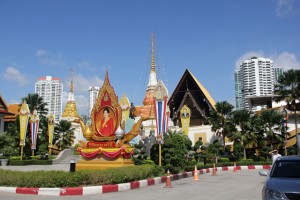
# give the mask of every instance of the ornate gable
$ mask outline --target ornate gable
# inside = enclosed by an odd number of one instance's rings
[[[207,124],[207,118],[209,114],[210,109],[214,109],[215,102],[209,93],[190,71],[186,69],[168,102],[168,106],[170,107],[170,112],[171,112],[170,116],[175,123],[179,122],[180,115],[180,111],[186,104],[191,110],[190,126],[195,126],[200,125]]]

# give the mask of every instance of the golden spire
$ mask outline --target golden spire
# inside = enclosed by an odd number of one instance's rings
[[[70,89],[70,93],[73,93],[74,92],[73,83],[73,77],[74,75],[73,68],[70,69],[71,73],[71,78]]]
[[[151,59],[151,72],[155,72],[155,63],[154,48],[154,42],[155,38],[154,37],[154,33],[152,33],[151,40],[151,46],[152,50]]]
[[[79,118],[79,114],[78,116],[75,100],[74,95],[73,76],[74,73],[72,67],[70,70],[71,74],[70,89],[70,90],[66,106],[62,115],[63,118]]]

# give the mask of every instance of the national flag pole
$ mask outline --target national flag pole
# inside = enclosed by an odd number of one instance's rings
[[[21,106],[19,114],[20,122],[20,137],[21,155],[21,159],[22,161],[23,153],[23,148],[25,145],[25,141],[27,129],[29,117],[30,115],[30,111],[28,105],[24,99],[23,102]]]

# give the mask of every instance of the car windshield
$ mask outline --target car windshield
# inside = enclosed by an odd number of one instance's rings
[[[284,160],[282,161],[277,161],[273,164],[275,165],[272,170],[270,174],[270,177],[274,177],[289,178],[300,178],[300,160]]]

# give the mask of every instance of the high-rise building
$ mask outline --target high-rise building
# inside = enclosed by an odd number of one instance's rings
[[[89,88],[89,116],[90,118],[91,112],[92,110],[96,100],[98,96],[99,90],[100,88],[98,87],[92,86],[90,87]]]
[[[276,80],[274,80],[276,84],[278,81],[279,76],[283,74],[283,68],[279,67],[274,67],[273,69],[274,73],[274,78]]]
[[[43,98],[44,102],[47,103],[48,114],[53,114],[55,117],[55,121],[59,121],[61,119],[62,111],[62,104],[63,84],[60,78],[54,78],[50,76],[45,76],[47,77],[43,77],[39,78],[35,84],[35,91],[39,96]]]
[[[244,109],[259,110],[263,108],[268,108],[272,106],[272,97],[274,93],[274,83],[277,81],[278,77],[282,72],[282,68],[273,68],[273,62],[271,59],[259,57],[253,57],[243,61],[240,65],[239,69],[235,71],[235,85],[236,105],[236,109]],[[258,102],[258,101],[265,102],[264,106],[262,102],[260,105],[251,104],[255,101]],[[267,100],[261,98],[269,98]]]

